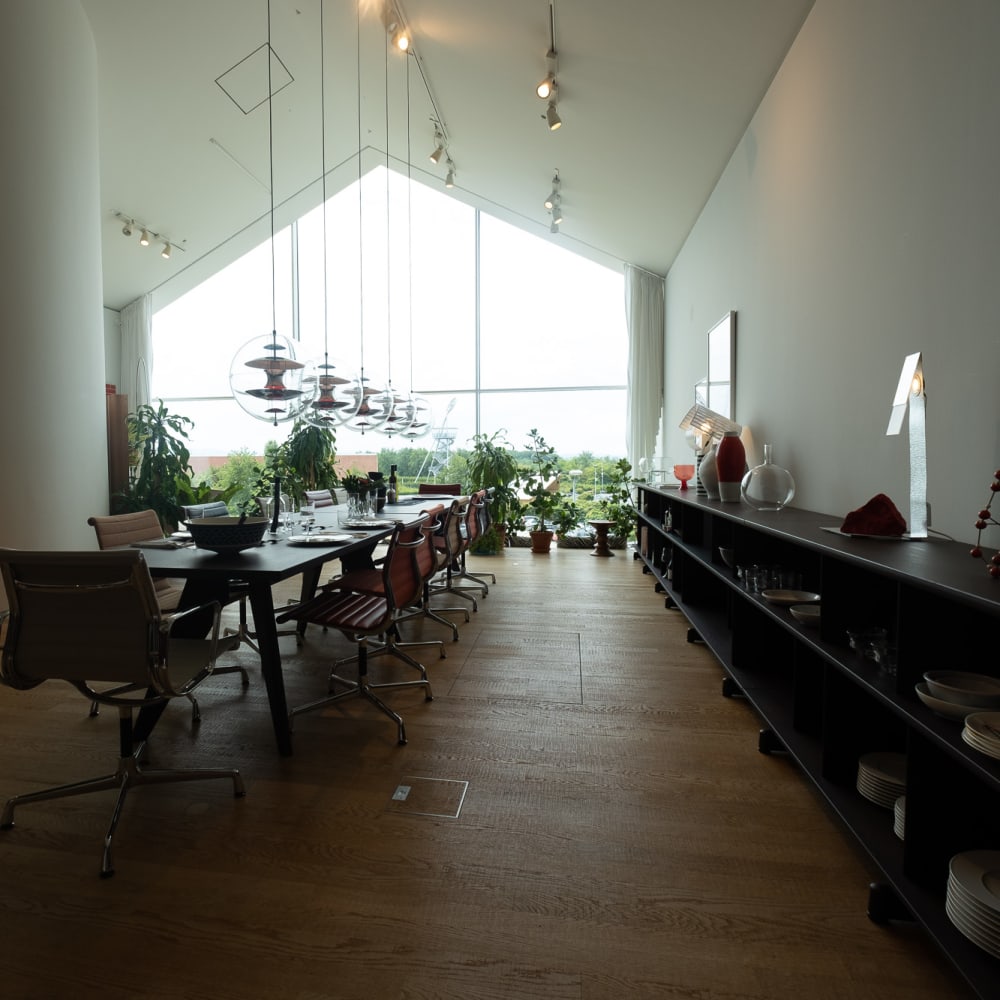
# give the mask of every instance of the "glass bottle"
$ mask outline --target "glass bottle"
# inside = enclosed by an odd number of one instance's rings
[[[388,504],[395,504],[397,500],[397,491],[398,487],[397,480],[397,465],[391,465],[390,470],[386,500]]]
[[[794,480],[788,470],[774,463],[771,444],[763,445],[764,462],[750,470],[744,477],[741,484],[741,495],[744,501],[756,510],[765,511],[774,511],[781,510],[793,499],[795,492]]]

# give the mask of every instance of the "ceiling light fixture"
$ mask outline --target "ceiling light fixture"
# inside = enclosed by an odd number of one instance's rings
[[[551,210],[554,204],[560,197],[561,181],[558,168],[556,168],[552,181],[552,189],[544,203],[545,210]]]
[[[122,223],[121,234],[127,238],[132,237],[136,229],[140,230],[139,244],[144,247],[149,246],[151,242],[163,243],[165,252],[161,252],[161,256],[165,259],[170,259],[170,252],[175,248],[184,251],[184,246],[179,244],[187,241],[175,241],[165,234],[153,231],[148,225],[138,221],[133,217],[118,211],[113,211],[114,217]]]
[[[434,141],[435,147],[429,158],[432,163],[437,165],[445,153],[445,140],[443,135],[439,126],[435,124],[434,137]]]
[[[562,122],[556,110],[557,93],[558,89],[556,78],[558,60],[555,42],[554,19],[554,5],[550,1],[550,44],[546,56],[547,69],[546,75],[536,86],[536,95],[541,99],[549,102],[545,116],[550,131],[554,131],[561,127]]]
[[[558,226],[564,221],[562,208],[561,205],[561,200],[557,198],[553,204],[551,211],[553,224]]]
[[[295,359],[294,343],[287,337],[277,335],[274,166],[273,87],[272,64],[276,56],[272,46],[271,2],[267,1],[267,76],[269,205],[271,268],[272,330],[270,336],[256,337],[241,347],[234,357],[230,367],[230,384],[234,399],[241,408],[252,417],[269,422],[274,426],[297,416],[301,408],[303,363]],[[264,375],[264,386],[259,385],[260,374]]]
[[[447,166],[448,168],[444,186],[448,189],[452,189],[455,185],[455,165],[450,156],[447,159]]]

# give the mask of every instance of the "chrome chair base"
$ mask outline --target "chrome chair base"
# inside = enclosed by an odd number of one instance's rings
[[[345,690],[292,709],[289,713],[290,726],[295,716],[320,709],[351,697],[359,697],[371,703],[381,712],[397,723],[397,743],[404,746],[407,742],[404,720],[375,694],[375,690],[423,686],[425,690],[425,701],[433,701],[433,693],[423,665],[404,654],[399,654],[400,658],[414,666],[421,672],[421,679],[412,681],[388,682],[373,684],[368,681],[367,662],[368,655],[376,655],[384,651],[383,647],[369,650],[366,640],[359,643],[359,653],[348,660],[358,662],[358,675],[356,679],[349,679],[332,672],[329,678],[330,691],[336,685],[345,686]],[[338,664],[348,662],[342,659]]]
[[[130,788],[146,784],[156,784],[222,778],[232,779],[235,798],[243,798],[246,793],[244,783],[238,769],[142,769],[138,762],[145,749],[146,743],[140,743],[129,755],[120,757],[116,771],[111,774],[12,797],[6,801],[0,820],[0,829],[6,830],[14,827],[14,810],[19,806],[35,802],[67,797],[108,789],[117,788],[118,794],[110,823],[104,838],[100,874],[102,878],[111,877],[115,872],[112,856],[112,845],[127,793]],[[123,723],[130,730],[131,722]],[[119,709],[127,714],[130,709]]]

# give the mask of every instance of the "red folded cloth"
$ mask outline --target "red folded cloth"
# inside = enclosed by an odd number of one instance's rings
[[[906,522],[890,498],[880,492],[861,507],[849,513],[845,518],[840,530],[844,533],[861,535],[900,536],[905,532]]]

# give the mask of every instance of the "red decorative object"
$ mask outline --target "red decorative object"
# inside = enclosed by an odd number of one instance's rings
[[[903,535],[906,527],[905,521],[891,499],[883,493],[876,495],[864,505],[846,516],[840,530],[844,533],[858,535],[866,535],[890,537]]]
[[[719,496],[722,501],[734,502],[741,500],[740,485],[746,471],[746,453],[738,431],[726,431],[717,449],[716,456],[716,468],[718,476]]]
[[[1000,490],[1000,468],[994,472],[994,479],[990,486],[990,495],[985,507],[979,511],[975,525],[978,531],[976,544],[970,553],[974,558],[982,558],[986,562],[988,574],[995,579],[1000,579],[1000,552],[996,552],[992,557],[987,558],[984,554],[981,547],[981,538],[982,532],[987,526],[1000,524],[993,516],[991,512],[991,506],[994,498]]]

